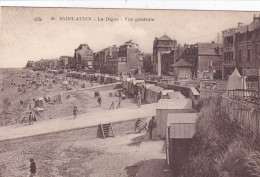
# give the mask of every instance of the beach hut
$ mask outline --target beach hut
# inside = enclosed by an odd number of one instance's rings
[[[164,82],[157,82],[157,84],[156,85],[162,88],[167,89],[168,89],[168,83]]]
[[[247,89],[246,84],[245,77],[242,77],[239,73],[237,69],[235,68],[232,74],[229,76],[227,84],[227,90],[224,94],[225,97],[236,98],[245,97],[243,96],[248,96],[250,95],[249,92],[244,91],[245,90]],[[239,91],[234,91],[236,90],[241,90]],[[232,92],[229,91],[232,90]],[[231,95],[228,94],[231,93]],[[242,89],[243,91],[241,91]]]
[[[170,95],[168,94],[174,93],[174,90],[163,90],[161,96],[162,99],[170,99]]]
[[[146,81],[142,80],[133,80],[132,90],[132,94],[137,95],[139,91],[141,93],[142,82],[143,83]]]
[[[163,99],[159,100],[158,105],[156,111],[156,119],[157,127],[155,128],[155,132],[157,136],[161,137],[163,140],[166,136],[165,133],[167,122],[167,118],[169,113],[192,113],[196,112],[196,111],[192,109],[192,100],[188,98],[184,99]]]
[[[163,88],[155,86],[156,85],[153,85],[149,87],[146,89],[146,101],[150,103],[155,103],[159,101],[157,100],[159,100],[161,96],[161,92],[163,91]]]
[[[199,102],[200,94],[194,87],[191,87],[190,90],[190,98],[192,99],[193,107],[196,107],[197,106]]]
[[[87,79],[86,74],[87,73],[82,73],[82,79],[86,80]]]
[[[169,98],[172,99],[186,99],[186,97],[179,91],[176,91],[168,93]]]
[[[68,88],[69,82],[67,81],[62,81],[61,83],[64,90],[66,90]]]
[[[121,81],[120,77],[116,76],[113,77],[113,82],[111,83],[116,83]]]
[[[141,83],[141,99],[144,100],[145,100],[145,89],[146,83]]]
[[[191,144],[196,131],[196,123],[198,116],[196,113],[169,113],[167,118],[166,141],[166,152],[167,162],[170,166],[173,176],[179,176],[181,170],[183,166],[187,163],[189,152],[191,148]]]
[[[148,100],[146,99],[147,97],[147,89],[152,86],[156,86],[153,84],[142,83],[142,87],[141,92],[142,100],[146,100],[144,101]]]
[[[127,89],[129,93],[132,93],[132,83],[133,85],[132,81],[136,79],[134,78],[127,78],[127,82],[128,84]]]
[[[229,76],[227,84],[227,90],[243,89],[246,89],[246,84],[245,79],[243,82],[243,78],[240,74],[236,68],[235,68],[232,74]]]
[[[97,73],[95,74],[97,78],[97,82],[101,83],[100,82],[101,74],[99,73]]]
[[[108,85],[109,84],[113,83],[113,77],[112,76],[108,76],[107,81]]]
[[[35,102],[34,100],[35,103],[34,108],[39,107],[39,108],[43,108],[45,103],[44,98],[40,97],[35,98]]]
[[[126,79],[123,79],[123,80],[122,84],[123,88],[127,90],[128,86],[128,83]]]
[[[109,80],[109,78],[108,80],[109,76],[110,75],[106,74],[104,76],[104,84],[108,84]]]

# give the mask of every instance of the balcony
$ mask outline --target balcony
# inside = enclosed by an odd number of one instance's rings
[[[223,65],[228,66],[235,66],[235,61],[233,60],[226,60],[228,61],[223,60]]]

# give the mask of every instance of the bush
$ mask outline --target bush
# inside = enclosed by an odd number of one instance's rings
[[[250,147],[246,147],[246,143],[241,141],[237,141],[239,142],[233,142],[229,147],[226,153],[222,155],[220,159],[217,167],[219,172],[220,173],[224,171],[228,172],[230,176],[241,177],[256,177],[260,176],[260,153],[256,151],[251,149]]]
[[[208,96],[201,100],[200,105],[202,106],[199,115],[199,117],[196,123],[196,132],[189,156],[188,162],[184,168],[181,176],[206,177],[222,176],[251,177],[260,176],[260,162],[259,147],[259,141],[253,138],[253,136],[245,132],[236,121],[229,120],[228,114],[221,109],[221,97]]]

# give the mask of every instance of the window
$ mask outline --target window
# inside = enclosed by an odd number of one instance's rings
[[[225,45],[228,46],[233,46],[233,36],[227,36],[229,37],[225,37]]]
[[[233,52],[231,51],[229,52],[225,52],[224,55],[224,60],[226,63],[230,63],[233,59]]]

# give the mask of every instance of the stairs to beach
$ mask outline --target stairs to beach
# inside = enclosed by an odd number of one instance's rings
[[[113,123],[109,123],[105,124],[100,124],[98,127],[97,137],[101,138],[105,138],[104,139],[108,137],[114,137],[113,129],[112,124]]]

